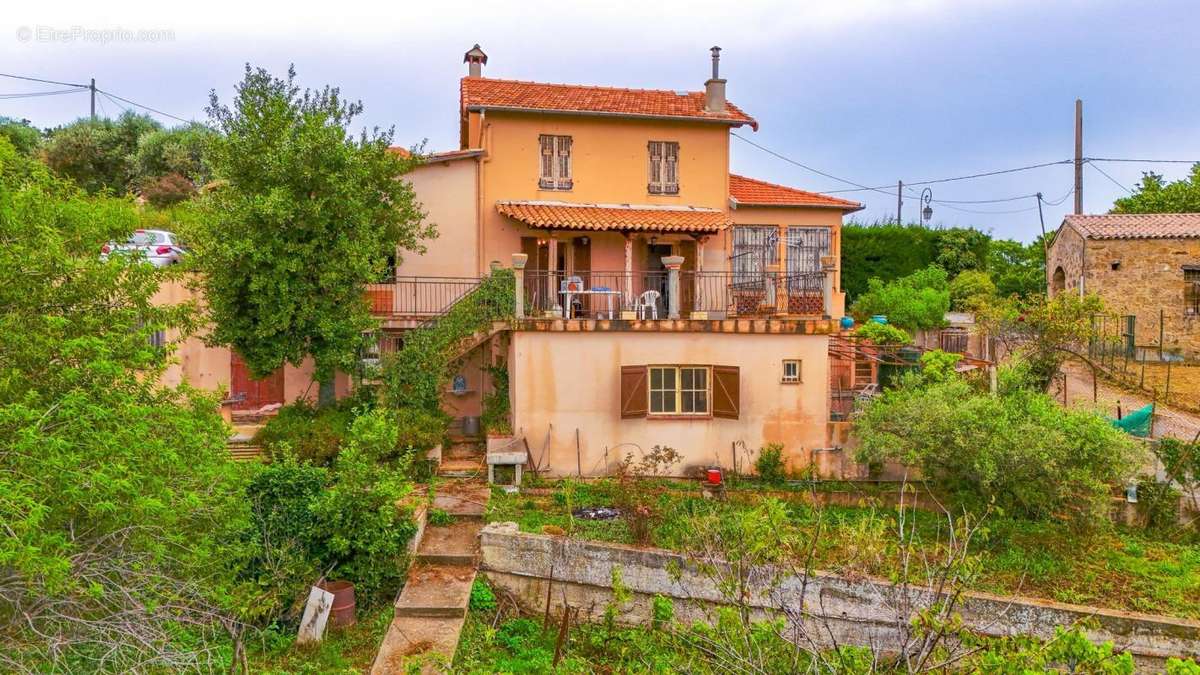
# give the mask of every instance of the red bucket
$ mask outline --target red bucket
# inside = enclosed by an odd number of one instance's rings
[[[319,583],[318,587],[334,595],[330,617],[333,627],[346,627],[356,624],[355,610],[356,605],[353,583],[346,581],[326,581]]]
[[[707,468],[705,474],[706,482],[710,485],[717,486],[722,484],[723,477],[721,468],[717,467],[718,468]]]

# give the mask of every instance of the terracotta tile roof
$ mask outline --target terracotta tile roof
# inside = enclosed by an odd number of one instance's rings
[[[496,206],[499,213],[536,228],[582,230],[685,232],[717,232],[730,223],[724,211],[699,207],[668,207],[648,205],[598,204],[539,201],[499,201]]]
[[[1071,226],[1087,239],[1157,239],[1200,238],[1200,213],[1165,214],[1115,214],[1093,215],[1069,215],[1064,218],[1064,224]]]
[[[757,122],[733,104],[727,102],[727,110],[721,114],[704,111],[705,92],[634,89],[577,85],[539,83],[522,81],[466,77],[461,80],[461,103],[463,110],[500,109],[615,115],[619,116],[680,118],[723,122],[736,126],[747,124],[757,131]]]
[[[426,154],[421,156],[424,163],[442,162],[475,157],[483,154],[483,149],[467,149],[436,152]],[[411,157],[413,153],[403,146],[390,146],[387,151],[392,152],[405,158]]]
[[[842,209],[847,212],[861,210],[864,206],[857,202],[771,183],[730,173],[730,197],[738,205],[798,206]]]

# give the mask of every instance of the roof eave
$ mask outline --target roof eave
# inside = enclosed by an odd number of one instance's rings
[[[465,110],[469,112],[497,111],[504,112],[531,113],[574,116],[584,116],[607,117],[708,123],[724,124],[733,127],[739,127],[749,125],[754,131],[758,131],[758,123],[754,118],[740,119],[713,117],[703,117],[680,115],[659,115],[619,112],[601,111],[561,110],[515,106],[502,106],[474,104],[465,106]]]
[[[730,197],[731,208],[736,209],[740,207],[759,207],[802,208],[819,209],[840,210],[847,214],[859,211],[865,209],[865,205],[861,204],[853,205],[819,204],[803,203],[756,202],[752,202],[740,201],[735,198]]]

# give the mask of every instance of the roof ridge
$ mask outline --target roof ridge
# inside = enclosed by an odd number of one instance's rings
[[[570,202],[555,200],[497,200],[496,205],[548,206],[575,208],[592,208],[653,211],[668,211],[706,213],[724,213],[720,208],[688,205],[668,205],[621,203],[583,202]]]
[[[483,77],[471,77],[467,76],[460,79],[464,83],[469,80],[497,82],[511,84],[517,84],[576,88],[601,89],[616,91],[623,91],[635,93],[654,93],[669,94],[678,96],[689,95],[705,95],[703,90],[683,90],[652,88],[623,87],[614,85],[596,85],[554,82],[542,82],[529,80]]]

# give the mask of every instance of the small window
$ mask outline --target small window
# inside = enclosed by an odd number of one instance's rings
[[[569,190],[573,188],[571,159],[572,137],[568,136],[543,135],[539,137],[540,155],[540,167],[539,188],[546,190]]]
[[[801,360],[790,359],[782,361],[782,376],[781,381],[784,383],[801,383]]]
[[[157,330],[150,334],[148,339],[150,346],[156,349],[163,349],[167,344],[166,334],[164,330]]]
[[[1188,266],[1183,269],[1185,286],[1184,296],[1185,304],[1185,312],[1190,315],[1200,315],[1200,266]]]
[[[675,195],[679,192],[678,169],[679,146],[678,142],[652,141],[648,145],[649,166],[648,175],[648,193],[653,194],[662,194]]]
[[[649,371],[649,414],[654,415],[709,415],[709,372],[707,367],[669,366],[650,366]]]
[[[1121,268],[1121,261],[1112,261],[1110,264],[1111,271],[1119,271]]]

